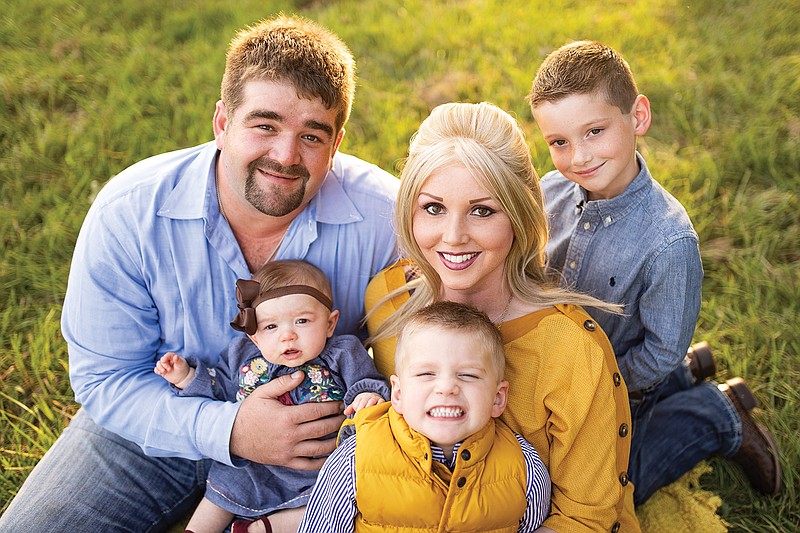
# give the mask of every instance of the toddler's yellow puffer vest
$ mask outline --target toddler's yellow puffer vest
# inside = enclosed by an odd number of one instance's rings
[[[355,532],[389,531],[438,532],[516,532],[526,508],[525,490],[527,475],[523,454],[513,432],[501,422],[493,420],[461,445],[453,473],[432,458],[428,439],[411,429],[400,415],[387,402],[361,411],[356,415],[356,499],[359,512],[355,521]]]

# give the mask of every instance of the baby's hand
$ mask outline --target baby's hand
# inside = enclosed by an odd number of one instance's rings
[[[170,383],[181,388],[180,384],[190,375],[192,369],[188,364],[185,358],[173,352],[168,352],[161,357],[154,368],[154,372],[162,376]]]
[[[354,413],[364,408],[376,405],[385,401],[380,395],[370,392],[365,392],[357,395],[349,406],[348,405],[343,414],[347,416]]]

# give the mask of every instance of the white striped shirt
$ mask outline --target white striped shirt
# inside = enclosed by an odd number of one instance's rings
[[[355,460],[356,440],[353,436],[343,442],[324,463],[314,487],[298,533],[350,533],[354,531],[354,520],[358,511],[356,504],[356,477]],[[529,533],[538,528],[549,514],[550,504],[551,482],[547,470],[532,445],[519,435],[515,435],[520,444],[525,461],[527,475],[526,490],[527,507],[518,527],[518,533]],[[455,465],[459,444],[455,445],[451,461],[447,461],[442,450],[431,444],[432,459],[444,464],[452,470]]]

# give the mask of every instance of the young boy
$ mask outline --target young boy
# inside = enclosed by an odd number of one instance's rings
[[[330,283],[324,273],[316,267],[302,260],[269,261],[257,271],[253,280],[238,280],[236,294],[240,310],[230,326],[247,334],[233,340],[221,357],[221,367],[209,368],[194,358],[185,358],[169,351],[158,361],[155,372],[168,380],[178,394],[184,396],[205,396],[227,401],[242,401],[257,387],[279,376],[302,370],[307,377],[302,384],[280,399],[285,404],[343,400],[347,406],[346,415],[388,399],[390,390],[357,337],[350,335],[332,336],[340,313],[332,308]],[[245,518],[234,523],[233,532],[271,531],[267,514],[304,506],[318,472],[251,463],[240,469],[215,462],[208,475],[206,494],[187,525],[187,531],[213,533],[222,532],[236,515]]]
[[[550,508],[550,477],[534,448],[497,419],[507,406],[508,383],[503,380],[505,359],[500,332],[484,314],[469,306],[451,302],[437,302],[410,316],[398,336],[395,360],[396,375],[391,375],[391,402],[360,411],[355,418],[356,433],[340,445],[324,464],[300,527],[301,532],[351,533],[354,529],[436,531],[533,531],[545,520]]]
[[[775,495],[781,490],[781,476],[776,445],[764,427],[755,423],[749,412],[757,403],[744,381],[737,377],[720,386],[702,381],[715,373],[709,350],[686,357],[699,312],[703,272],[696,233],[683,206],[652,178],[635,142],[646,133],[652,120],[649,100],[639,92],[628,64],[617,52],[599,42],[581,41],[562,46],[547,57],[536,74],[528,100],[556,168],[541,179],[550,224],[547,251],[549,266],[558,271],[564,284],[608,302],[624,304],[623,316],[588,310],[610,338],[629,391],[633,424],[630,476],[635,485],[635,503],[642,503],[657,489],[671,482],[713,453],[732,457],[741,464],[752,484],[762,492]]]

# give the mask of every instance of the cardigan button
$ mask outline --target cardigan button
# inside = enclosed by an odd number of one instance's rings
[[[466,483],[466,478],[464,477],[462,477],[457,480],[457,485],[459,488],[463,488],[463,487]]]
[[[611,530],[612,533],[618,533],[618,530],[619,532],[621,526],[619,522],[616,522],[613,526]]]
[[[467,461],[471,459],[471,453],[468,451],[470,450],[462,450],[461,452],[461,456],[463,460]]]
[[[619,430],[619,435],[620,437],[624,437],[628,436],[629,428],[628,424],[624,423],[620,425]]]
[[[584,325],[584,327],[587,331],[594,332],[596,329],[596,324],[594,321],[590,320],[586,320],[583,325]]]
[[[620,473],[619,480],[622,486],[626,486],[628,484],[629,480],[626,472]]]
[[[615,372],[613,375],[613,379],[615,387],[619,387],[620,386],[622,381],[621,376],[618,372]]]

